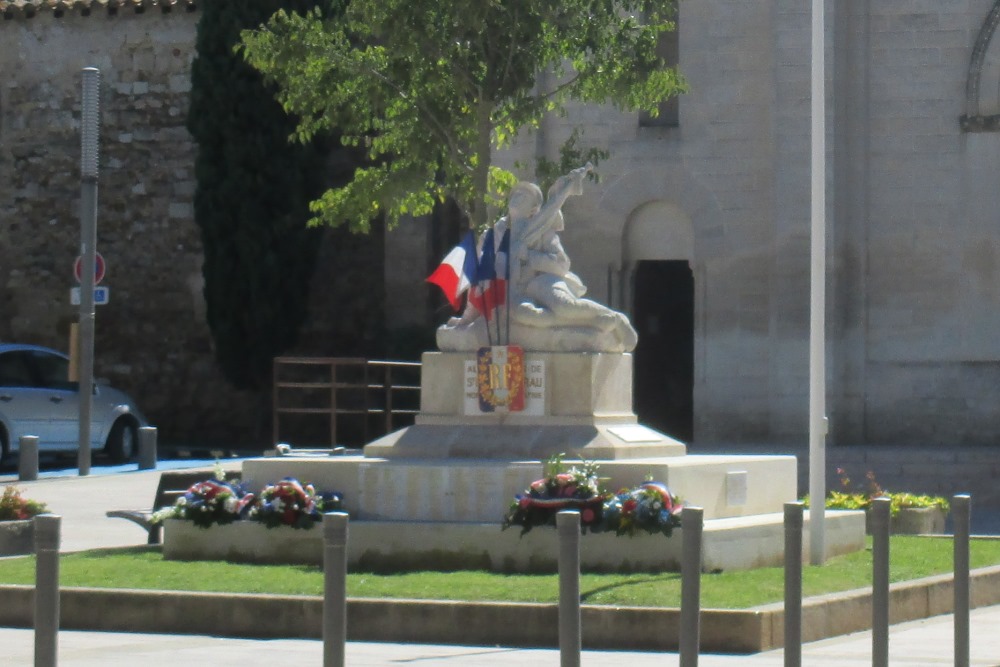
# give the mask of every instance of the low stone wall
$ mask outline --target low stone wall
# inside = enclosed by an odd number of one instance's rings
[[[266,638],[322,638],[322,599],[317,596],[244,595],[229,594],[77,588],[63,588],[60,600],[60,627],[67,630],[164,633]],[[347,640],[354,641],[416,642],[467,645],[558,646],[558,607],[554,604],[529,604],[399,600],[349,599],[347,610]],[[583,647],[591,649],[677,651],[679,629],[679,609],[655,608],[584,606],[581,611]],[[784,616],[781,603],[744,610],[702,609],[700,635],[702,652],[748,654],[783,646]],[[865,589],[807,599],[803,603],[803,641],[814,641],[871,628],[871,591]],[[890,617],[893,624],[952,612],[953,582],[951,574],[890,586]],[[33,586],[0,586],[0,626],[32,628]],[[1000,565],[972,572],[971,602],[973,609],[1000,603]]]
[[[32,520],[21,520],[17,521],[0,521],[0,557],[29,554],[34,552],[34,525]]]

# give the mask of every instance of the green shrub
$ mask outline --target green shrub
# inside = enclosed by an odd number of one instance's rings
[[[47,507],[44,503],[27,499],[22,496],[20,489],[14,486],[6,486],[0,500],[0,521],[28,520],[47,511]]]
[[[851,488],[851,481],[844,469],[838,468],[842,490],[832,490],[828,493],[825,506],[828,509],[853,510],[861,510],[868,511],[874,498],[887,497],[890,501],[890,515],[894,517],[898,515],[901,509],[918,508],[936,508],[947,513],[951,507],[947,498],[939,496],[916,494],[905,492],[891,492],[882,488],[875,478],[874,472],[870,471],[866,474],[868,489],[864,491]],[[810,506],[808,496],[804,500],[806,507]]]

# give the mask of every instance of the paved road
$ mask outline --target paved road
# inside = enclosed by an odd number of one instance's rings
[[[258,665],[283,664],[321,665],[323,644],[314,640],[252,640],[208,637],[64,631],[59,634],[59,664],[65,667],[168,666],[184,666],[209,661],[228,664]],[[148,507],[156,488],[159,471],[136,471],[134,465],[114,468],[94,467],[90,476],[80,477],[73,471],[54,471],[33,482],[18,483],[28,496],[48,503],[52,511],[63,516],[62,547],[64,551],[143,544],[146,534],[132,522],[104,517],[105,510]],[[361,666],[413,664],[423,667],[491,666],[532,664],[553,665],[560,663],[557,650],[388,644],[352,642],[347,645],[347,664]],[[953,625],[950,615],[893,626],[890,643],[890,665],[899,667],[953,665]],[[867,632],[807,644],[803,651],[802,665],[853,667],[871,664],[871,634]],[[1000,667],[1000,606],[973,611],[971,627],[971,665],[978,667]],[[677,654],[626,652],[586,651],[581,662],[586,667],[621,666],[637,667],[678,664]],[[0,628],[0,665],[18,667],[33,664],[33,631]],[[759,667],[784,665],[782,650],[747,656],[702,655],[698,664],[706,667],[740,665]],[[212,467],[212,460],[162,462],[160,467]],[[16,481],[16,474],[0,474],[0,486]],[[239,468],[239,460],[224,460],[225,468]]]

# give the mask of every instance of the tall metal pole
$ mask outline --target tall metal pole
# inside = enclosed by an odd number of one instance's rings
[[[809,427],[810,563],[816,566],[825,562],[825,479],[826,463],[825,442],[827,427],[825,412],[825,211],[826,204],[825,191],[825,51],[824,0],[812,0],[811,139],[811,270],[809,371],[810,379],[809,402]]]
[[[81,284],[80,288],[79,413],[78,463],[79,475],[84,476],[90,474],[91,462],[91,444],[90,440],[93,394],[95,319],[94,293],[96,265],[96,235],[98,163],[99,157],[98,129],[99,123],[99,91],[100,73],[97,68],[87,67],[82,72],[81,153]]]

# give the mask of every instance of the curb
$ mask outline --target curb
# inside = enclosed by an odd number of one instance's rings
[[[81,588],[63,588],[60,595],[61,628],[69,630],[186,634],[262,638],[322,638],[322,597],[316,596],[247,595],[212,593]],[[558,608],[556,604],[455,602],[415,600],[348,599],[347,638],[351,641],[558,647]],[[583,646],[589,649],[677,651],[680,609],[662,608],[583,606],[581,611]],[[700,647],[704,652],[749,654],[783,646],[783,605],[778,603],[747,610],[701,610]],[[862,589],[806,599],[803,604],[803,643],[870,629],[872,614],[870,589]],[[953,576],[947,574],[890,586],[890,624],[951,613],[953,601]],[[0,626],[32,628],[34,586],[0,585]],[[974,571],[971,576],[971,604],[973,609],[1000,603],[1000,565]]]

